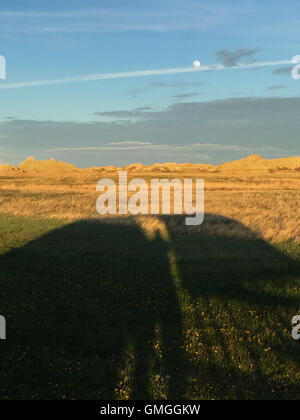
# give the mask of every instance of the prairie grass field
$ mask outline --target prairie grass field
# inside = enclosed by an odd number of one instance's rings
[[[41,177],[0,177],[0,313],[5,315],[7,323],[7,340],[0,342],[0,399],[210,399],[300,399],[300,342],[291,338],[292,317],[300,312],[300,174],[282,171],[274,174],[235,175],[205,174],[205,219],[202,226],[186,228],[182,216],[146,216],[100,217],[96,211],[96,187],[99,177],[93,176],[51,178]],[[163,177],[180,178],[182,174],[172,174]],[[116,179],[117,174],[113,172],[105,177]]]
[[[300,173],[295,171],[280,171],[276,173],[253,173],[247,176],[243,173],[239,174],[228,174],[184,172],[163,174],[159,172],[147,173],[133,172],[128,175],[128,183],[132,178],[141,177],[149,183],[153,177],[171,179],[194,178],[203,178],[205,182],[205,212],[229,217],[242,223],[265,239],[277,242],[292,239],[300,242]],[[99,179],[108,177],[118,183],[118,174],[115,170],[104,174],[100,171],[98,175],[85,173],[78,176],[66,176],[52,177],[41,176],[0,177],[0,214],[5,215],[23,216],[53,219],[61,219],[69,221],[79,220],[86,217],[99,218],[96,208],[96,200],[100,193],[96,191],[96,185]]]

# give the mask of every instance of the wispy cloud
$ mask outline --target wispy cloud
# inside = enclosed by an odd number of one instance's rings
[[[81,17],[110,16],[132,16],[134,13],[129,13],[121,10],[115,9],[116,10],[108,9],[80,9],[76,10],[61,10],[63,11],[51,10],[46,11],[38,10],[0,10],[0,17],[11,18],[34,18],[38,19],[43,18],[52,18],[56,19],[63,18],[63,19],[68,18]]]
[[[182,100],[190,98],[199,96],[201,94],[197,93],[181,93],[183,94],[179,94],[173,95],[173,98],[177,100]]]
[[[130,145],[137,146],[135,145],[142,146],[147,146],[153,144],[150,142],[132,141],[124,141],[122,142],[112,142],[108,143],[108,145],[119,146]]]
[[[139,94],[148,90],[155,89],[170,89],[174,88],[179,89],[189,87],[197,87],[202,86],[202,82],[189,82],[181,80],[174,81],[152,82],[147,84],[143,87],[134,89],[130,89],[124,92],[124,94],[135,98],[139,96]]]
[[[114,73],[103,73],[69,77],[58,79],[53,79],[8,83],[0,83],[0,90],[39,86],[54,85],[79,82],[114,79],[125,78],[131,78],[152,76],[165,75],[170,75],[187,73],[209,71],[221,71],[225,70],[248,69],[291,64],[291,60],[280,60],[278,61],[268,61],[234,65],[232,66],[225,66],[220,64],[212,65],[204,65],[199,68],[189,67],[165,69],[142,70]]]
[[[268,87],[265,89],[270,90],[275,90],[286,89],[287,87],[288,86],[280,85],[273,85]]]
[[[94,115],[101,117],[118,118],[116,119],[123,118],[142,118],[149,114],[149,113],[152,109],[151,107],[147,106],[143,107],[139,107],[132,110],[119,110],[109,111],[99,112],[95,112]]]
[[[148,150],[157,151],[169,151],[181,153],[181,152],[218,151],[243,152],[250,153],[256,152],[257,153],[282,153],[286,152],[282,148],[264,146],[260,147],[245,147],[237,145],[231,145],[211,143],[195,143],[183,145],[173,144],[154,144],[150,142],[132,141],[125,141],[123,142],[113,142],[106,145],[98,146],[68,147],[58,148],[43,150],[42,153],[57,152],[67,152],[74,151],[72,152],[93,151],[144,151]]]
[[[248,58],[253,56],[258,50],[257,48],[250,49],[240,48],[241,49],[232,50],[232,51],[224,49],[218,50],[215,54],[224,66],[228,67],[237,66],[239,62],[242,58]]]
[[[184,8],[181,1],[169,0],[162,2],[158,0],[152,0],[151,5],[144,2],[137,8],[129,6],[122,8],[115,7],[109,8],[89,8],[70,10],[46,10],[0,10],[0,32],[5,33],[54,33],[58,32],[75,33],[80,33],[114,31],[148,31],[159,32],[192,30],[193,31],[201,31],[234,22],[238,15],[246,13],[240,6],[222,5],[217,1],[206,1],[196,2],[192,0],[185,0]]]
[[[193,87],[197,87],[202,85],[202,82],[189,82],[183,81],[177,80],[179,81],[173,81],[157,82],[153,82],[148,84],[148,87],[153,88],[174,88]]]
[[[287,66],[283,67],[280,67],[274,70],[273,73],[273,74],[278,75],[289,75],[290,77],[293,67],[294,66],[290,66],[286,67]]]

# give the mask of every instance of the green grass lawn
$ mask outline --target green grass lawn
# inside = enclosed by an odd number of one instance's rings
[[[0,314],[7,318],[7,340],[0,341],[0,399],[263,399],[300,399],[300,342],[291,339],[292,317],[300,312],[300,245],[290,242],[273,246],[261,240],[237,238],[232,235],[214,236],[198,232],[170,229],[170,240],[166,241],[158,231],[151,239],[131,218],[126,224],[117,220],[109,222],[85,221],[69,224],[62,221],[0,217]]]

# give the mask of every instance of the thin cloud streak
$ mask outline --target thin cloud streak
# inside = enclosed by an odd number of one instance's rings
[[[210,65],[202,66],[199,68],[190,67],[166,69],[147,70],[113,73],[104,73],[70,77],[58,79],[42,80],[8,83],[0,84],[0,90],[13,89],[28,87],[52,85],[90,81],[101,80],[142,77],[161,75],[166,75],[187,73],[207,71],[216,71],[240,69],[248,69],[283,65],[292,63],[292,60],[282,60],[278,61],[271,61],[257,62],[246,64],[239,64],[234,66],[214,65]]]
[[[194,143],[185,145],[167,144],[154,144],[150,142],[128,141],[121,142],[109,143],[108,145],[98,146],[70,147],[57,148],[45,150],[42,150],[42,153],[57,152],[70,152],[106,151],[128,151],[133,150],[137,151],[142,150],[163,151],[184,152],[207,151],[223,151],[246,152],[252,153],[255,152],[271,152],[282,153],[286,151],[280,148],[267,146],[257,147],[245,147],[237,145],[230,145],[211,143]]]

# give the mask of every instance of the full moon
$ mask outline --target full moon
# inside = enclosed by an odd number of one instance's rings
[[[201,64],[200,61],[196,60],[193,62],[193,67],[196,68],[200,68]]]

